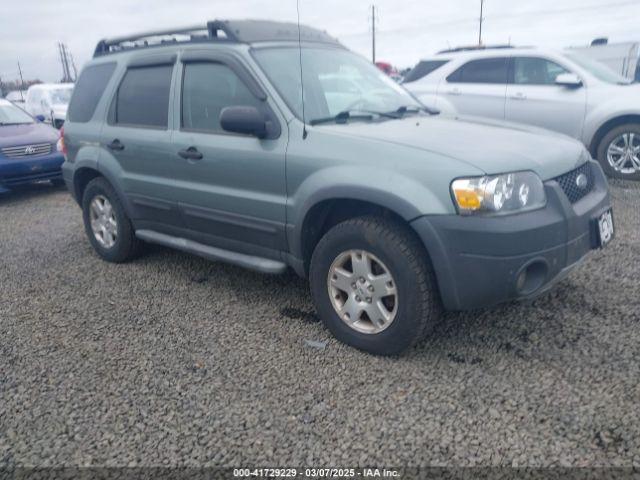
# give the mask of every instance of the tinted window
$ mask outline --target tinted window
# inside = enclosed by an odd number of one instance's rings
[[[118,90],[116,104],[115,119],[116,123],[141,126],[158,127],[167,127],[168,121],[168,109],[172,70],[172,65],[135,68],[129,69],[126,73]]]
[[[182,125],[185,129],[189,129],[213,132],[222,132],[219,119],[221,111],[227,106],[253,106],[262,110],[262,102],[253,95],[239,77],[226,65],[215,63],[192,63],[185,65],[184,72],[182,96]]]
[[[115,62],[91,66],[84,69],[77,82],[69,106],[68,117],[71,122],[88,122],[93,115],[104,90],[107,84],[112,76],[116,66]]]
[[[489,58],[478,60],[470,61],[451,74],[447,79],[450,82],[471,83],[500,84],[507,83],[507,58]]]
[[[555,63],[542,58],[528,57],[514,57],[514,83],[518,84],[539,85],[554,85],[557,76],[566,73],[570,73],[566,69]]]
[[[407,83],[412,82],[418,80],[431,73],[446,63],[450,60],[434,60],[432,61],[422,61],[417,64],[405,77],[403,83]]]

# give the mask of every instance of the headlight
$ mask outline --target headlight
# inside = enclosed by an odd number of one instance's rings
[[[494,214],[506,214],[536,209],[546,206],[546,197],[543,184],[539,177],[535,173],[526,171],[481,177],[463,178],[453,181],[451,186],[452,194],[460,214],[467,215],[479,213]]]

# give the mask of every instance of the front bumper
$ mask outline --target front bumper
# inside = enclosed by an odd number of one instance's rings
[[[12,158],[0,157],[0,192],[9,190],[13,187],[32,183],[38,181],[62,179],[61,166],[64,160],[62,153],[54,152],[46,155],[27,157],[18,159]]]
[[[594,186],[589,194],[572,204],[556,180],[545,182],[547,205],[543,209],[520,214],[490,217],[449,215],[420,217],[411,223],[428,250],[434,268],[444,306],[450,310],[464,310],[488,306],[507,301],[534,297],[543,293],[568,274],[592,249],[597,248],[595,241],[594,218],[611,207],[606,179],[598,163],[591,160],[590,164],[594,177]]]

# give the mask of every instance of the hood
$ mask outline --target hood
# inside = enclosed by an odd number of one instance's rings
[[[68,105],[64,104],[54,104],[51,109],[53,112],[54,116],[56,119],[65,120],[66,118],[67,111]]]
[[[57,131],[51,127],[42,123],[30,123],[32,124],[16,125],[0,126],[0,148],[45,143],[55,143],[59,135]]]
[[[337,125],[329,125],[315,128],[327,128],[338,134],[355,136],[375,141],[382,141],[444,155],[473,166],[487,174],[494,174],[512,171],[531,170],[538,174],[542,180],[548,180],[575,168],[584,162],[588,155],[583,145],[570,137],[534,127],[473,117],[414,116],[398,120],[365,123],[359,122]]]

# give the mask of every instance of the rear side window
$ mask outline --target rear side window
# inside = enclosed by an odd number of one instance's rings
[[[106,63],[97,65],[90,66],[84,69],[77,82],[69,106],[68,117],[71,122],[85,123],[91,119],[107,84],[111,78],[116,68],[116,63]]]
[[[419,80],[449,62],[449,60],[432,60],[430,61],[422,61],[417,64],[405,77],[403,83],[407,83]]]
[[[471,83],[494,84],[506,84],[508,76],[508,63],[506,57],[502,58],[490,58],[471,61],[465,64],[453,73],[447,77],[447,81],[454,83]]]
[[[210,132],[223,132],[220,123],[220,114],[223,109],[230,106],[253,106],[260,110],[263,108],[262,102],[253,95],[243,81],[228,66],[218,63],[190,63],[185,65],[182,92],[182,127],[186,129]]]
[[[132,68],[127,71],[118,89],[115,108],[115,123],[135,126],[161,128],[168,128],[168,115],[169,97],[173,65],[160,65],[162,66],[138,67]]]

